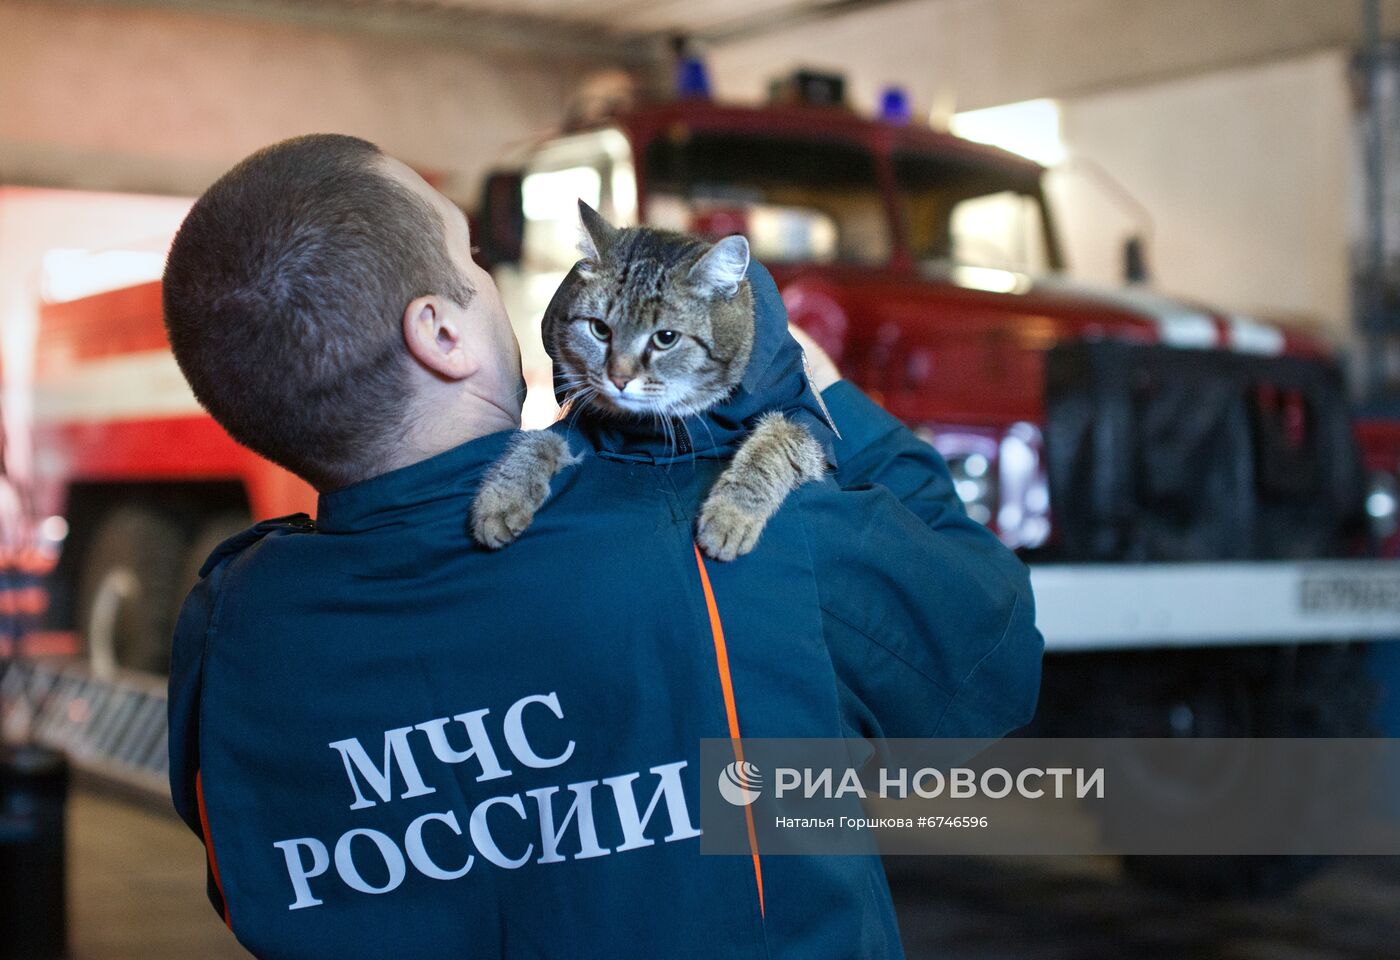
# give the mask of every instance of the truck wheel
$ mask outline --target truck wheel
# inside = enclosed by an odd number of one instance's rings
[[[109,674],[118,667],[156,673],[167,673],[174,622],[171,614],[173,594],[176,590],[185,538],[175,517],[145,506],[125,505],[111,510],[100,522],[83,556],[78,581],[78,624],[91,665],[99,675]]]
[[[202,520],[182,555],[176,589],[173,596],[172,622],[177,622],[179,612],[186,596],[199,579],[199,571],[208,557],[223,541],[247,528],[251,522],[249,515],[241,510],[229,510],[213,514]]]
[[[1266,899],[1286,895],[1316,874],[1327,863],[1327,858],[1316,856],[1289,855],[1285,856],[1238,856],[1234,857],[1184,856],[1129,856],[1121,858],[1125,873],[1139,885],[1197,900],[1244,899]]]
[[[1319,738],[1368,736],[1373,692],[1365,668],[1365,646],[1328,645],[1239,651],[1171,652],[1176,669],[1143,670],[1147,663],[1137,663],[1137,684],[1125,673],[1113,683],[1122,698],[1116,720],[1104,718],[1116,737],[1244,737]],[[1259,898],[1285,895],[1310,878],[1330,860],[1319,856],[1124,856],[1124,873],[1141,884],[1191,898]],[[1156,770],[1127,756],[1124,766],[1136,772],[1117,786],[1134,797],[1121,808],[1134,810],[1132,823],[1101,822],[1106,840],[1134,835],[1143,820],[1167,821],[1175,816],[1174,803],[1189,802],[1208,809],[1212,794],[1226,795],[1242,769],[1240,759],[1224,745],[1214,754],[1204,754],[1198,770]],[[1133,750],[1131,740],[1109,740],[1104,749]],[[1325,815],[1326,811],[1295,809],[1290,815],[1302,818]],[[1300,776],[1328,776],[1328,771],[1300,771]]]

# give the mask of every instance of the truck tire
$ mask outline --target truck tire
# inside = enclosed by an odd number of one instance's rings
[[[1328,862],[1327,858],[1316,856],[1289,855],[1285,856],[1237,856],[1233,857],[1185,856],[1130,856],[1121,858],[1125,874],[1141,886],[1172,893],[1185,898],[1205,901],[1228,899],[1264,900],[1286,895],[1311,878]]]
[[[242,510],[227,510],[209,515],[201,520],[182,555],[176,589],[173,595],[172,622],[176,622],[185,597],[199,579],[199,572],[208,557],[223,541],[247,528],[251,522],[249,515]]]
[[[77,623],[88,659],[99,676],[119,667],[158,674],[168,673],[171,640],[174,624],[172,610],[186,538],[175,516],[144,505],[128,504],[111,509],[99,522],[83,554],[78,579]]]
[[[1365,645],[1324,644],[1239,651],[1169,651],[1108,661],[1098,689],[1097,735],[1112,737],[1251,737],[1306,738],[1364,737],[1370,734],[1374,693],[1366,670]],[[1194,899],[1265,898],[1287,894],[1317,873],[1330,857],[1288,856],[1122,856],[1125,875],[1146,886]],[[1227,792],[1232,778],[1239,775],[1240,765],[1224,747],[1209,766],[1194,771],[1160,771],[1160,782],[1154,782],[1148,767],[1137,764],[1138,775],[1116,783],[1120,798],[1128,790],[1133,798],[1114,809],[1133,810],[1132,822],[1118,823],[1107,817],[1099,825],[1107,843],[1135,835],[1144,819],[1163,821],[1175,816],[1169,797],[1199,796],[1205,806],[1211,791]],[[1102,740],[1105,750],[1132,750],[1131,740]],[[1300,818],[1326,816],[1327,811],[1295,809],[1289,815]],[[1328,771],[1300,772],[1300,776],[1328,776]]]

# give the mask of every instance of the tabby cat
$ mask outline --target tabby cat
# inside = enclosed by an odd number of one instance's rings
[[[631,418],[650,425],[659,436],[674,437],[677,419],[704,413],[730,395],[742,379],[755,342],[754,298],[745,277],[749,259],[748,241],[736,234],[711,244],[697,238],[649,228],[614,228],[587,204],[579,202],[583,228],[577,286],[566,308],[547,317],[543,332],[566,395],[566,407],[581,416]],[[769,518],[797,485],[820,477],[826,467],[823,448],[808,430],[777,412],[763,414],[707,495],[697,520],[696,541],[709,557],[726,561],[751,552]],[[481,544],[498,549],[521,535],[547,497],[552,476],[577,461],[557,431],[523,431],[487,473],[471,509],[472,532]]]

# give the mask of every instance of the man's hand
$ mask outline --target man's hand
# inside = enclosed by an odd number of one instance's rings
[[[809,376],[819,393],[841,379],[841,374],[830,357],[807,333],[796,326],[789,324],[789,332],[802,348],[806,356]]]

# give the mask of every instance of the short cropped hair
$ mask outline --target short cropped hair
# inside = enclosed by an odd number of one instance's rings
[[[402,313],[414,298],[436,293],[466,306],[472,287],[447,255],[444,220],[426,200],[389,176],[378,146],[352,136],[317,134],[284,141],[254,153],[215,182],[193,206],[173,241],[163,278],[164,315],[171,347],[198,400],[237,441],[326,490],[378,473],[405,422],[410,361],[402,335]]]

